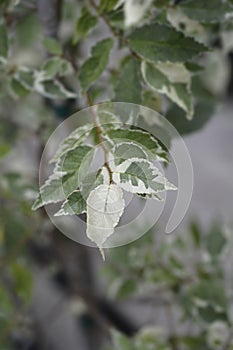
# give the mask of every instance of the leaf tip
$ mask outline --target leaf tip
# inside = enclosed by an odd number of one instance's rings
[[[99,247],[99,250],[101,254],[103,261],[105,262],[106,259],[104,249],[101,247]]]

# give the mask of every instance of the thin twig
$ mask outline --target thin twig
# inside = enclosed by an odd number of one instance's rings
[[[108,163],[108,155],[109,151],[108,150],[105,146],[101,137],[102,131],[99,125],[98,124],[95,113],[92,108],[93,106],[91,99],[88,92],[87,91],[83,94],[85,94],[86,100],[89,107],[91,107],[91,109],[93,116],[94,122],[96,129],[98,141],[99,144],[103,150],[104,154],[104,165],[106,168],[109,174],[109,178],[110,184],[113,182],[112,175],[112,171]]]
[[[142,61],[141,57],[133,50],[129,47],[129,44],[127,38],[126,38],[120,34],[120,32],[115,29],[112,25],[108,18],[104,13],[100,13],[99,10],[99,9],[94,0],[89,0],[91,5],[95,10],[100,17],[107,26],[112,34],[116,38],[120,41],[124,43],[129,50],[131,55],[135,58],[140,61]]]

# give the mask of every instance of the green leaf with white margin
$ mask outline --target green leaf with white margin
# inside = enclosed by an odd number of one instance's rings
[[[51,175],[50,176],[46,181],[44,185],[41,186],[39,194],[32,207],[32,210],[36,210],[41,207],[48,204],[52,203],[56,203],[65,199],[66,197],[66,179],[68,182],[71,176],[72,175],[64,176],[64,173],[60,173],[56,172]]]
[[[223,21],[233,15],[233,6],[226,1],[218,0],[205,1],[201,0],[187,0],[182,2],[179,6],[187,16],[191,18],[200,22],[206,23],[210,23]]]
[[[154,164],[147,160],[135,158],[130,159],[125,161],[121,164],[114,167],[112,165],[111,169],[113,172],[113,181],[119,186],[126,191],[137,194],[155,195],[160,192],[168,190],[176,190],[176,187],[167,181],[167,180],[159,170]]]
[[[181,8],[177,7],[171,7],[166,11],[166,15],[167,19],[172,26],[178,31],[179,31],[183,32],[185,36],[190,36],[192,37],[199,42],[204,43],[208,42],[208,34],[205,28],[200,22],[199,20],[194,20],[190,18],[183,12]]]
[[[78,172],[80,172],[80,167],[84,167],[84,164],[86,169],[86,163],[90,164],[92,160],[94,152],[94,148],[92,146],[84,145],[80,145],[75,148],[71,150],[70,150],[66,153],[60,158],[59,159],[55,166],[55,172],[63,172],[66,174]]]
[[[107,185],[103,184],[94,189],[90,194],[87,199],[87,235],[89,239],[96,243],[99,248],[104,260],[103,245],[109,236],[113,235],[114,228],[118,223],[123,213],[125,205],[122,189],[114,184]]]
[[[20,67],[20,69],[15,73],[13,77],[26,89],[30,91],[34,89],[34,85],[36,76],[36,71],[34,70],[32,70],[26,67]]]
[[[160,62],[154,65],[168,78],[170,82],[175,83],[182,83],[187,84],[189,88],[190,87],[191,81],[191,75],[189,71],[184,64],[180,63]]]
[[[6,26],[4,24],[0,24],[0,63],[5,63],[8,55],[8,40]]]
[[[86,125],[79,127],[76,129],[69,135],[63,141],[60,145],[56,153],[52,159],[51,158],[50,163],[53,163],[58,161],[65,153],[74,149],[82,143],[83,143],[86,138],[90,135],[91,131],[94,127],[94,125],[92,124],[86,124]]]
[[[60,44],[57,40],[48,37],[44,39],[43,43],[48,52],[53,54],[56,55],[60,56],[62,53],[62,48]]]
[[[149,9],[151,5],[153,0],[126,0],[124,3],[124,7],[125,25],[127,27],[140,23],[146,13]]]
[[[79,190],[77,190],[72,193],[68,197],[63,203],[60,210],[55,214],[55,216],[72,215],[78,215],[83,213],[86,212],[86,202],[82,194]]]
[[[142,91],[140,80],[140,65],[138,61],[134,58],[133,57],[128,59],[126,63],[124,64],[120,74],[119,78],[115,87],[115,99],[113,99],[117,102],[126,102],[130,103],[141,104],[141,89]]]
[[[94,172],[88,173],[83,180],[80,187],[83,197],[84,197],[86,201],[88,197],[91,191],[92,191],[97,187],[102,184],[110,184],[110,179],[108,171],[105,166],[104,168],[100,168],[98,171]]]
[[[183,64],[174,64],[166,63],[161,64],[159,63],[156,65],[143,61],[141,66],[142,70],[142,74],[145,81],[148,85],[150,87],[157,92],[164,94],[185,111],[188,119],[192,119],[193,113],[193,106],[191,93],[190,86],[190,75],[188,71]]]
[[[78,18],[75,31],[74,34],[73,40],[73,44],[77,44],[78,42],[81,38],[85,38],[93,29],[96,25],[97,25],[98,21],[97,17],[92,14],[85,5],[82,9],[81,16]]]
[[[154,24],[147,25],[137,29],[128,37],[129,47],[133,50],[139,55],[149,61],[154,62],[184,62],[191,59],[201,53],[207,51],[207,47],[191,38],[185,37],[182,33],[177,31],[170,26],[153,23]]]
[[[156,160],[166,162],[168,161],[168,156],[166,152],[162,148],[156,139],[148,132],[138,129],[121,129],[111,130],[111,129],[106,131],[106,134],[109,139],[115,144],[119,143],[132,141],[136,143],[140,146],[147,152],[149,159],[154,160]]]
[[[85,176],[88,169],[92,160],[94,153],[94,148],[86,145],[82,146],[79,146],[63,155],[58,161],[55,167],[55,171],[41,187],[39,196],[33,204],[32,209],[35,210],[45,205],[52,203],[56,203],[61,201],[65,199],[74,191],[78,188],[81,182]]]
[[[131,158],[148,159],[148,156],[144,149],[137,144],[133,142],[123,142],[116,145],[111,149],[109,157],[109,162],[110,168],[113,161],[114,165],[115,166],[119,165],[122,163],[126,160],[127,160]]]
[[[49,80],[43,81],[43,74],[40,73],[36,79],[34,89],[43,96],[46,97],[53,99],[62,98],[73,98],[71,99],[77,98],[77,94],[71,91],[66,89],[58,80]]]
[[[13,77],[11,77],[10,82],[10,88],[13,94],[16,98],[22,98],[26,96],[30,93],[30,90],[24,86],[21,82]]]
[[[99,125],[101,129],[105,130],[111,128],[115,129],[120,127],[121,123],[122,124],[119,119],[113,112],[106,110],[99,110],[97,116],[97,122]]]
[[[91,57],[87,59],[81,67],[79,77],[82,89],[85,91],[96,81],[103,72],[105,69],[108,63],[110,52],[113,46],[113,40],[109,38],[103,40],[98,42],[94,47],[92,47],[91,53]]]
[[[70,63],[65,59],[58,57],[51,57],[53,58],[49,58],[43,65],[41,69],[42,73],[42,75],[41,79],[43,80],[47,80],[53,78],[58,75],[60,76],[64,76],[72,72],[72,67]]]
[[[102,168],[95,172],[87,174],[80,185],[80,189],[71,193],[68,197],[63,203],[60,210],[54,216],[71,215],[78,215],[86,212],[86,201],[91,191],[92,191],[97,187],[102,184],[109,184],[109,175],[106,168]]]

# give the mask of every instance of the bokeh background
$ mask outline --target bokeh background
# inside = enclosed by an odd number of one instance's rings
[[[44,146],[52,132],[63,120],[87,105],[86,99],[81,94],[77,79],[78,68],[87,57],[93,44],[111,34],[111,28],[99,17],[100,22],[87,39],[80,39],[77,21],[84,5],[91,11],[94,2],[69,0],[62,2],[58,0],[36,1],[0,1],[1,16],[7,24],[10,47],[10,57],[7,71],[0,60],[0,350],[33,350],[96,349],[143,350],[218,349],[225,350],[233,348],[233,296],[232,253],[233,175],[232,68],[233,31],[215,27],[211,35],[212,49],[202,60],[204,68],[194,85],[201,102],[192,122],[187,121],[178,108],[173,105],[167,112],[166,116],[183,136],[192,160],[194,172],[194,188],[190,207],[181,225],[170,235],[166,235],[160,227],[160,221],[140,239],[126,246],[108,250],[105,263],[96,249],[83,246],[67,238],[53,226],[43,209],[33,213],[31,206],[38,190],[39,165]],[[62,46],[62,56],[66,61],[68,74],[60,80],[68,90],[77,94],[78,98],[57,98],[52,86],[50,93],[56,98],[30,90],[30,74],[19,79],[14,74],[21,69],[21,73],[43,65],[45,60],[52,55],[43,41],[45,37],[58,39]],[[114,85],[120,73],[119,63],[125,55],[125,47],[115,47],[108,66],[101,79],[89,92],[96,104],[113,98]],[[164,101],[155,96],[149,106],[159,110]],[[175,170],[172,164],[165,170],[169,179],[175,177]],[[118,12],[113,22],[120,23],[122,14]],[[162,219],[166,220],[166,211]],[[27,81],[26,88],[22,81]]]

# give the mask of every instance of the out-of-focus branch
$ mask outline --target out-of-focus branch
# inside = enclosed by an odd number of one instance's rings
[[[62,0],[37,0],[36,4],[37,8],[38,15],[44,34],[45,37],[57,38],[58,36],[58,32],[61,15]]]

